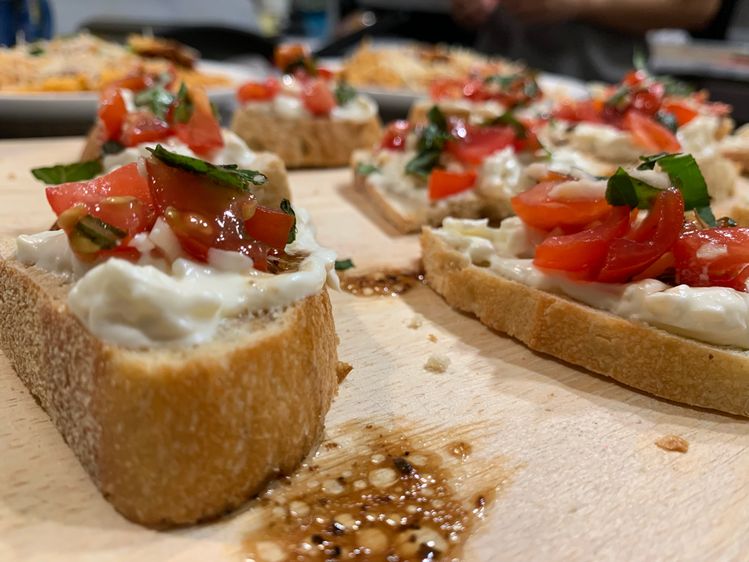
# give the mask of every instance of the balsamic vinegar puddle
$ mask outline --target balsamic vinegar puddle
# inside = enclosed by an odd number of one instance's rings
[[[489,432],[488,428],[474,425],[422,430],[413,427],[393,429],[364,422],[349,422],[336,429],[321,445],[317,453],[294,474],[279,481],[258,499],[256,509],[262,510],[262,524],[246,536],[242,549],[245,562],[284,562],[360,560],[365,561],[410,562],[429,560],[459,561],[466,541],[480,524],[496,495],[506,484],[513,471],[507,467],[505,459],[480,457],[476,437]]]
[[[339,272],[340,282],[342,290],[356,296],[366,297],[375,296],[398,296],[409,291],[416,286],[425,283],[423,271],[416,271],[385,270],[364,273],[344,272]]]

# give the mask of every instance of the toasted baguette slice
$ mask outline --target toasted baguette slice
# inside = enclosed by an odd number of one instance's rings
[[[275,154],[271,152],[257,152],[253,166],[267,177],[266,183],[262,185],[253,187],[253,192],[261,205],[277,208],[283,199],[291,200],[291,195],[286,168],[283,161]],[[89,132],[80,158],[81,162],[101,158],[101,148],[104,141],[102,126],[96,125]]]
[[[452,248],[426,227],[421,236],[424,267],[428,284],[453,307],[474,314],[486,325],[516,338],[531,348],[607,376],[627,385],[670,400],[749,417],[749,355],[745,352],[731,348],[712,345],[677,336],[642,323],[637,323],[507,279],[470,263],[468,258]]]
[[[14,244],[5,242],[0,250],[0,347],[25,385],[48,414],[103,495],[124,517],[148,526],[161,527],[188,524],[220,516],[259,492],[271,477],[292,472],[322,435],[324,418],[337,388],[337,340],[326,290],[277,312],[227,321],[216,338],[208,343],[181,349],[130,350],[104,343],[88,332],[66,306],[69,285],[39,268],[24,266],[8,255]]]
[[[344,166],[348,164],[353,151],[360,148],[369,148],[379,141],[381,130],[380,120],[376,115],[363,122],[357,122],[316,117],[289,118],[249,104],[237,109],[233,117],[230,128],[245,141],[251,149],[261,151],[270,151],[279,155],[288,168],[307,167],[329,167]]]

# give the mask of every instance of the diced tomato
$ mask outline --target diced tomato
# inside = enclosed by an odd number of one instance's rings
[[[109,224],[127,232],[131,236],[151,229],[156,219],[154,209],[143,201],[131,196],[115,196],[106,198],[99,202],[89,209],[91,215],[99,218]]]
[[[119,88],[107,88],[101,93],[98,110],[98,117],[103,124],[106,134],[106,140],[116,140],[119,138],[123,123],[127,115],[127,109]]]
[[[553,111],[553,116],[558,119],[574,122],[604,123],[604,119],[602,118],[600,109],[594,100],[584,100],[573,102],[563,103]]]
[[[58,217],[64,211],[77,204],[84,204],[90,211],[104,199],[112,197],[124,197],[131,196],[143,202],[147,208],[152,205],[151,193],[147,180],[139,174],[136,163],[131,163],[115,170],[103,176],[82,182],[72,182],[46,188],[45,192],[48,202]]]
[[[640,226],[632,230],[626,237],[614,239],[611,243],[603,266],[597,278],[601,282],[626,282],[649,267],[672,248],[682,229],[684,214],[684,202],[681,193],[674,189],[660,192],[645,219]]]
[[[304,45],[296,43],[294,44],[283,44],[276,46],[274,53],[274,62],[277,68],[284,72],[293,64],[301,60],[309,58],[309,51]]]
[[[511,203],[514,212],[527,224],[535,228],[547,231],[559,228],[566,232],[574,232],[608,215],[611,209],[604,197],[597,199],[557,200],[551,198],[548,193],[561,182],[554,181],[540,183],[534,187],[512,198]]]
[[[324,80],[318,79],[313,79],[306,84],[302,92],[302,100],[305,107],[312,114],[318,116],[324,116],[329,114],[336,105],[336,100],[328,85]]]
[[[277,79],[273,78],[269,78],[263,82],[247,82],[240,87],[237,94],[238,100],[243,103],[254,101],[269,101],[276,97],[280,89],[280,85]]]
[[[140,251],[131,246],[121,244],[120,245],[108,250],[99,250],[96,254],[96,258],[102,260],[112,258],[118,258],[133,262],[137,262],[141,255]]]
[[[201,156],[207,156],[213,151],[224,146],[223,138],[220,124],[214,114],[209,98],[203,89],[191,87],[189,91],[189,96],[193,106],[192,114],[186,123],[175,122],[174,127],[176,136],[186,144],[192,151]]]
[[[328,81],[332,80],[337,74],[336,72],[327,68],[319,67],[317,69],[317,75],[322,79]]]
[[[664,86],[656,82],[651,84],[646,88],[635,91],[632,95],[631,108],[636,110],[645,115],[653,116],[660,110],[664,94]]]
[[[484,127],[464,125],[462,137],[454,136],[454,140],[446,142],[446,151],[465,164],[479,165],[490,155],[509,146],[514,146],[516,135],[511,126],[488,126]]]
[[[165,139],[171,135],[172,131],[169,125],[164,121],[160,119],[147,110],[142,110],[127,114],[124,120],[119,141],[125,146],[129,147],[136,146],[142,143],[153,142]]]
[[[429,87],[430,96],[433,100],[450,99],[458,99],[464,96],[464,92],[463,91],[465,83],[463,80],[453,79],[445,78],[447,79],[437,79],[432,82]]]
[[[663,109],[674,115],[679,127],[683,126],[691,121],[700,114],[686,103],[675,100],[668,100],[663,103]]]
[[[746,285],[749,278],[749,228],[714,228],[684,232],[675,243],[673,249],[676,273],[676,282],[694,286],[727,286],[743,292],[749,292]]]
[[[647,72],[643,70],[633,70],[628,72],[624,78],[623,83],[630,86],[636,86],[647,80],[649,76]]]
[[[267,257],[272,248],[263,242],[258,242],[246,232],[244,216],[249,216],[247,210],[256,210],[256,204],[250,192],[241,192],[202,176],[169,166],[151,157],[146,162],[152,196],[157,212],[165,218],[184,250],[197,260],[206,261],[210,248],[240,252],[252,259],[256,268],[263,270],[267,269]]]
[[[567,272],[576,278],[585,279],[593,279],[604,263],[612,240],[625,234],[630,227],[630,209],[625,206],[612,208],[608,215],[600,224],[573,234],[554,236],[550,236],[537,246],[533,264],[540,268]]]
[[[245,221],[245,228],[247,233],[256,240],[263,242],[278,250],[283,250],[287,244],[290,231],[294,223],[294,217],[279,210],[258,206],[253,215],[249,220]]]
[[[624,129],[630,131],[635,142],[652,153],[664,151],[667,152],[677,152],[681,149],[678,141],[671,131],[653,119],[635,110],[629,110],[625,115],[622,124]]]
[[[131,90],[135,92],[143,90],[154,84],[153,76],[141,70],[107,84],[107,87],[112,88],[121,88]]]
[[[428,192],[430,200],[438,200],[471,189],[475,185],[477,174],[475,171],[471,170],[464,172],[452,172],[440,169],[434,169],[429,176],[428,183]]]
[[[402,151],[405,150],[406,142],[409,133],[411,129],[411,124],[405,120],[397,120],[390,123],[387,127],[381,143],[381,148],[385,149]]]

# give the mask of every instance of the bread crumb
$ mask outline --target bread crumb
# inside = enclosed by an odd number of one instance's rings
[[[660,448],[669,451],[684,453],[688,452],[689,444],[683,437],[673,435],[665,435],[654,442]]]
[[[442,373],[446,371],[450,364],[450,360],[447,356],[439,354],[431,354],[424,365],[424,369],[436,373]]]
[[[407,327],[414,330],[420,328],[423,324],[423,316],[419,314],[415,314],[413,318],[412,317],[408,323],[407,322]]]
[[[436,335],[430,333],[427,337],[430,342],[435,343],[439,340],[438,339]]]
[[[342,361],[338,361],[336,369],[337,373],[337,376],[339,384],[343,381],[353,368],[351,364]]]
[[[9,180],[15,180],[17,177],[15,173],[13,172],[9,172],[7,177],[8,177]]]

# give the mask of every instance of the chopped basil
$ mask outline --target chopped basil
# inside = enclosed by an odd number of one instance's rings
[[[624,109],[629,103],[630,91],[630,87],[626,85],[621,85],[611,96],[605,103],[608,106],[613,107],[617,109]]]
[[[124,151],[126,147],[120,143],[116,141],[112,140],[108,140],[103,144],[101,148],[102,154],[107,155],[111,155],[118,154]]]
[[[641,158],[640,170],[654,169],[656,162],[669,177],[674,186],[682,193],[686,210],[694,210],[703,222],[709,226],[716,226],[716,220],[710,208],[710,198],[705,180],[694,157],[689,154],[672,154],[663,153]],[[658,189],[632,177],[620,167],[616,173],[609,179],[606,196],[608,201],[613,205],[627,205],[631,207],[647,208],[658,191]]]
[[[50,185],[56,185],[68,182],[77,181],[81,181],[91,179],[102,173],[103,169],[100,159],[48,167],[37,168],[30,170],[34,177]]]
[[[380,169],[376,166],[372,164],[368,163],[362,163],[357,164],[355,172],[358,175],[365,176],[369,175],[373,173],[379,173]]]
[[[193,103],[189,95],[188,89],[184,81],[180,86],[180,87],[176,97],[176,103],[174,111],[174,118],[176,122],[184,124],[189,121],[192,116],[194,109]]]
[[[511,111],[507,111],[501,115],[487,122],[486,125],[507,125],[512,127],[517,138],[522,140],[527,138],[527,127],[522,122],[517,119]]]
[[[353,100],[357,95],[357,91],[345,81],[341,81],[337,83],[334,93],[338,106],[342,106]]]
[[[32,56],[40,56],[44,54],[45,50],[42,46],[37,43],[33,43],[29,45],[28,50],[28,54]]]
[[[655,114],[655,119],[662,125],[668,129],[675,134],[678,128],[678,123],[674,115],[670,112],[664,110],[660,110]]]
[[[437,106],[433,106],[428,113],[428,122],[421,131],[417,144],[418,151],[417,155],[408,162],[405,169],[406,173],[426,177],[439,162],[440,156],[445,144],[451,137],[448,127],[447,120],[444,114]]]
[[[84,215],[76,224],[74,228],[77,235],[80,235],[92,243],[99,249],[111,249],[117,246],[118,242],[128,234],[126,232],[98,218],[91,215]]]
[[[500,74],[489,76],[484,79],[484,83],[488,85],[494,84],[498,86],[501,90],[506,91],[511,89],[521,82],[523,95],[530,99],[535,98],[540,92],[540,88],[533,73],[528,72],[524,73],[520,73],[500,75]]]
[[[134,102],[137,107],[146,107],[157,117],[162,120],[166,119],[170,108],[175,100],[175,96],[164,88],[160,83],[148,89],[137,93],[134,95]]]
[[[687,83],[670,76],[658,76],[654,78],[664,86],[664,92],[666,96],[686,97],[692,94],[696,90],[691,85]]]
[[[352,259],[348,258],[343,260],[335,260],[335,271],[344,271],[355,267],[354,263],[353,263]]]
[[[286,67],[280,70],[285,74],[292,74],[299,69],[304,71],[308,76],[316,76],[318,73],[316,62],[309,56],[302,56],[289,64]]]
[[[293,223],[288,235],[287,244],[291,244],[295,241],[297,232],[296,220],[296,216],[293,208],[289,200],[283,199],[280,205],[280,209],[285,213],[294,217]]]
[[[250,184],[261,185],[267,181],[267,177],[258,171],[239,169],[237,165],[225,165],[217,166],[205,161],[166,150],[160,144],[153,148],[147,147],[154,157],[166,164],[192,173],[201,174],[216,182],[240,191],[250,191]]]
[[[619,167],[613,176],[609,178],[606,191],[606,198],[610,205],[621,206],[625,205],[631,208],[649,209],[653,201],[661,190],[629,175],[623,168]]]

